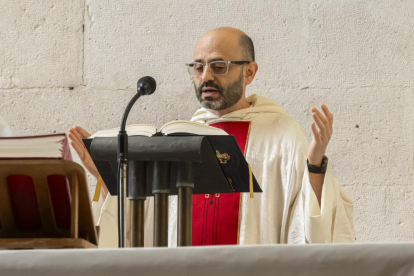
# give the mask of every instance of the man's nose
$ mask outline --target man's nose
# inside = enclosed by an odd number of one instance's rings
[[[202,82],[207,82],[211,80],[214,80],[214,75],[212,74],[209,66],[205,66],[204,70],[203,71],[202,78]]]

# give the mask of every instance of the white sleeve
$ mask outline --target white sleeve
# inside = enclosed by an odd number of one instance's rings
[[[304,223],[306,240],[310,243],[336,243],[353,242],[355,239],[353,220],[353,203],[339,185],[336,179],[333,178],[329,165],[326,172],[322,191],[321,202],[320,206],[309,180],[309,173],[307,167],[305,168],[302,186],[302,193],[304,205],[304,213],[305,219]]]
[[[100,194],[97,203],[96,201],[92,201],[92,211],[94,219],[95,226],[96,225],[98,225],[98,221],[99,221],[101,215],[101,211],[103,204],[105,200]]]
[[[106,197],[107,198],[103,198],[99,190],[97,192],[95,187],[95,193],[99,193],[98,196],[99,196],[98,201],[92,201],[92,210],[94,218],[95,225],[99,226],[99,235],[98,248],[114,248],[118,247],[118,238],[117,209],[117,196],[112,196],[108,193]]]
[[[100,215],[97,221],[97,225],[99,225],[100,229],[99,237],[99,241],[98,248],[118,248],[118,235],[117,204],[117,196],[112,196],[108,194],[100,210]]]

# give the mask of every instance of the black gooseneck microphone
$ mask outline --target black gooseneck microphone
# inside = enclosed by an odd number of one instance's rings
[[[118,192],[118,240],[119,248],[126,247],[126,240],[127,236],[125,208],[125,204],[127,180],[128,148],[128,136],[125,129],[127,118],[132,107],[139,98],[143,95],[149,95],[153,94],[156,88],[156,82],[151,76],[147,76],[139,79],[137,85],[137,93],[130,101],[127,106],[125,110],[122,118],[120,130],[118,136],[118,170],[117,174]]]
[[[139,79],[137,85],[137,93],[131,100],[127,106],[124,112],[122,119],[121,127],[120,131],[125,131],[125,127],[127,119],[127,118],[132,107],[139,98],[143,95],[149,95],[153,94],[156,88],[156,83],[155,79],[149,76],[147,76]]]
[[[147,77],[142,77],[142,78],[138,80],[137,87],[137,91],[139,94],[140,90],[143,94],[144,95],[149,95],[153,94],[156,88],[156,83],[155,79],[149,76],[145,76]]]

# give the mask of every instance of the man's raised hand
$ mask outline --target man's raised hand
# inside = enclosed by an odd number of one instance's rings
[[[311,126],[313,134],[313,138],[311,142],[309,150],[308,155],[309,164],[317,166],[321,166],[323,157],[324,157],[326,149],[331,138],[333,131],[333,114],[329,110],[325,104],[321,104],[321,108],[324,114],[324,115],[316,108],[314,107],[311,109],[314,122],[312,122]]]
[[[75,126],[69,130],[69,134],[68,135],[71,140],[70,144],[74,148],[80,159],[82,163],[85,167],[91,174],[97,178],[99,177],[99,173],[97,169],[82,140],[83,138],[87,138],[91,136],[88,132],[79,126]]]

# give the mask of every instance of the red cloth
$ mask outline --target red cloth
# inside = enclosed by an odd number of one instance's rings
[[[15,224],[18,230],[32,232],[42,230],[42,225],[35,187],[33,180],[30,176],[24,175],[11,175],[7,177],[7,181],[11,205]],[[59,175],[49,175],[47,179],[49,186],[50,199],[52,204],[56,227],[69,230],[71,221],[71,199],[69,183],[65,176]]]
[[[192,232],[192,242],[193,246],[202,245],[233,245],[238,243],[238,229],[239,217],[240,193],[229,193],[227,194],[203,195],[194,195],[193,200],[192,221],[193,219]],[[243,154],[245,150],[249,132],[250,122],[222,122],[210,125],[224,130],[230,135],[234,136]]]
[[[42,226],[38,203],[36,195],[35,188],[32,178],[28,176],[24,175],[11,175],[7,177],[8,187],[11,205],[13,213],[14,219],[15,224],[18,230],[23,231],[37,231],[41,230]]]

